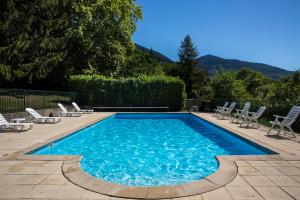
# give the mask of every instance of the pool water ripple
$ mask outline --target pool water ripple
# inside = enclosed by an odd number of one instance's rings
[[[98,178],[115,183],[133,186],[148,186],[177,185],[201,179],[215,172],[218,168],[218,163],[214,156],[221,155],[253,155],[271,154],[266,150],[253,145],[197,117],[190,114],[117,114],[107,119],[97,123],[55,143],[51,148],[46,147],[34,152],[33,154],[42,155],[82,155],[81,168],[87,173]]]

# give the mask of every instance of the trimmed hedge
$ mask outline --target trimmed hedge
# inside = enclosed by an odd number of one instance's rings
[[[114,79],[98,75],[76,75],[69,78],[69,85],[71,90],[78,92],[79,103],[82,104],[94,106],[112,106],[119,107],[123,106],[125,107],[129,106],[136,107],[153,107],[167,106],[172,111],[178,111],[183,109],[186,96],[185,91],[185,86],[183,81],[177,78],[162,76],[142,76],[135,78]]]

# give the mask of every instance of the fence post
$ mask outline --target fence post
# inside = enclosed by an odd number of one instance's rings
[[[26,97],[25,90],[23,90],[23,110],[25,110],[26,106]]]
[[[46,96],[45,92],[43,92],[43,98],[44,108],[45,111],[46,107],[46,98],[45,100]]]

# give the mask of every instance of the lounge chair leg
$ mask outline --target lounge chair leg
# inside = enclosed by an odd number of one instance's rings
[[[267,133],[269,136],[270,134],[270,133],[273,128],[275,124],[272,124],[272,125]]]
[[[280,128],[277,133],[277,136],[279,136],[280,132],[283,131],[284,131],[284,127],[280,126]]]
[[[293,137],[296,138],[296,135],[293,130],[290,126],[287,126],[287,127],[290,131]]]

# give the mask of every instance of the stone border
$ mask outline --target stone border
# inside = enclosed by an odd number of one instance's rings
[[[62,167],[62,171],[64,175],[68,180],[77,185],[88,190],[98,193],[114,197],[126,198],[135,199],[159,199],[163,198],[166,199],[184,197],[196,195],[214,190],[227,184],[235,178],[237,174],[237,167],[234,161],[225,158],[228,156],[221,156],[217,158],[219,165],[219,169],[214,173],[200,180],[180,185],[172,186],[144,187],[138,187],[122,185],[112,183],[101,180],[87,174],[81,169],[80,164],[81,157],[76,157],[70,160],[64,162]]]

